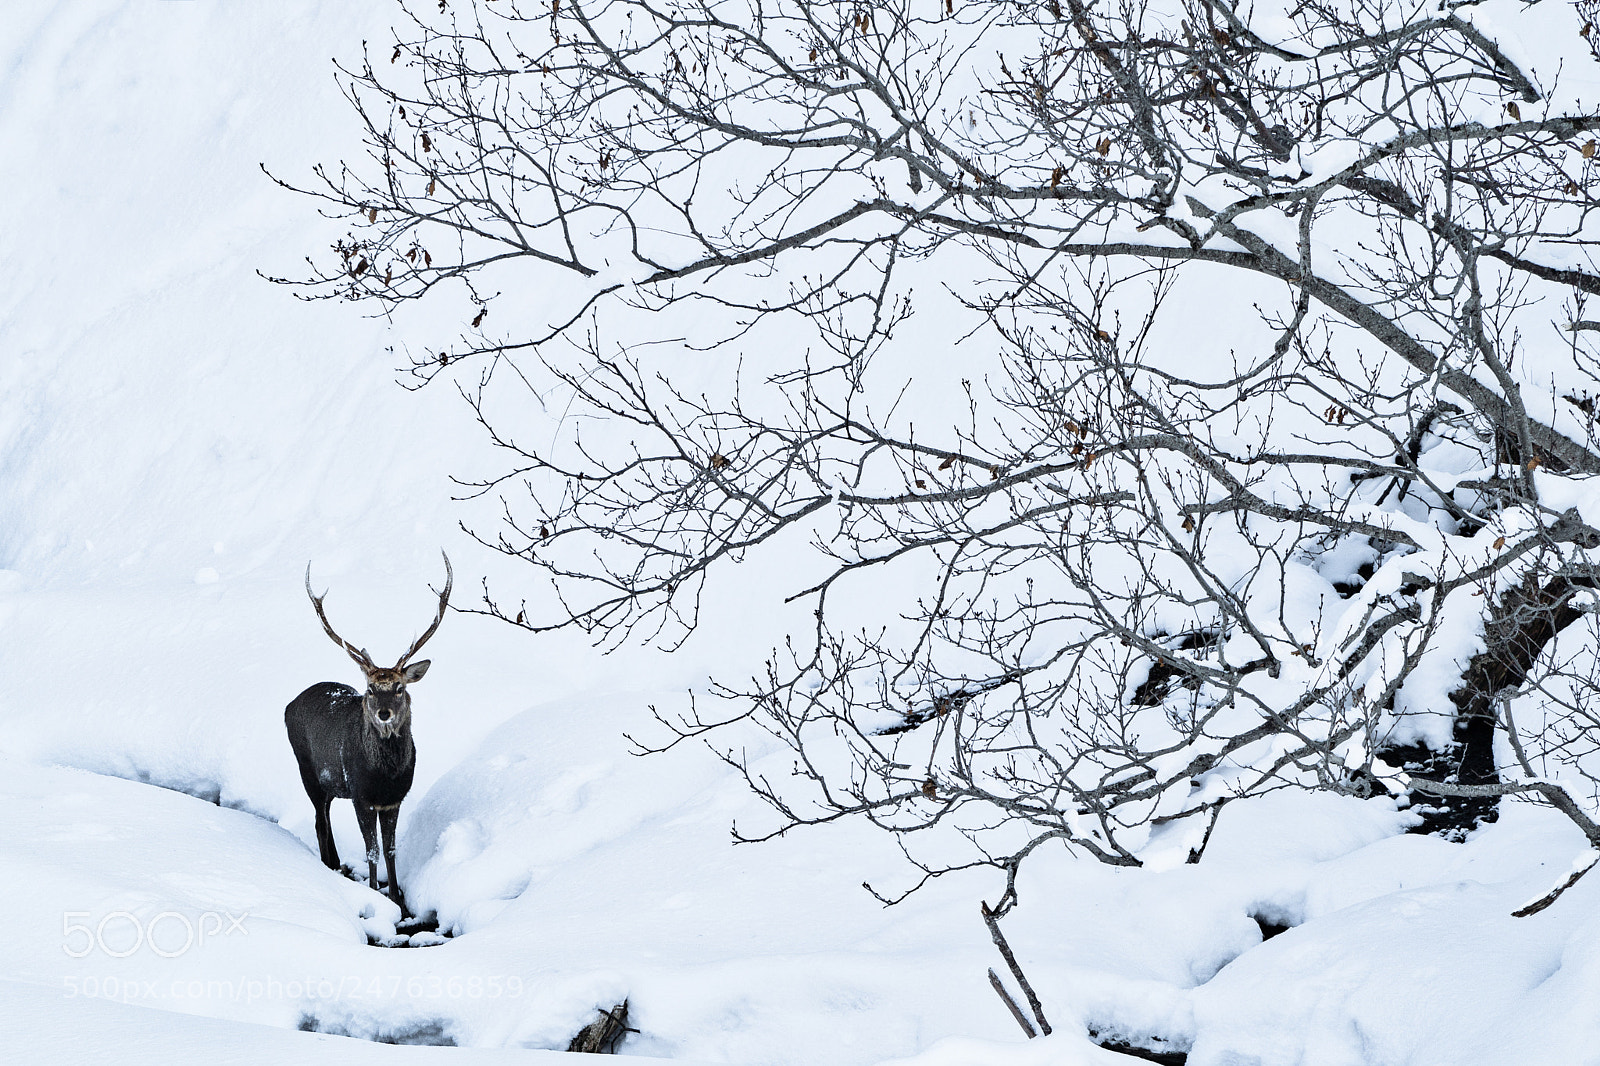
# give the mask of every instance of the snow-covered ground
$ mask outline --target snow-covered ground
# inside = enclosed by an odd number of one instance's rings
[[[756,846],[731,847],[729,824],[761,825],[764,811],[719,762],[691,746],[639,759],[623,735],[651,733],[650,705],[671,706],[712,669],[757,653],[770,637],[755,579],[709,605],[706,630],[674,656],[630,647],[605,657],[572,635],[532,638],[472,615],[451,614],[427,649],[435,667],[414,692],[419,776],[401,815],[400,875],[411,902],[456,935],[443,944],[406,950],[368,946],[369,935],[392,936],[397,911],[384,897],[324,869],[282,721],[283,705],[310,682],[357,675],[321,632],[300,585],[307,559],[338,628],[382,657],[398,653],[429,618],[444,545],[464,589],[501,565],[460,534],[450,478],[486,463],[467,410],[447,388],[408,393],[394,383],[406,329],[326,303],[304,304],[256,273],[287,273],[330,237],[301,201],[270,184],[256,164],[293,175],[349,149],[350,120],[328,63],[384,36],[384,0],[285,0],[279,3],[10,0],[0,30],[0,887],[10,921],[0,976],[0,1054],[9,1062],[321,1062],[526,1061],[525,1049],[559,1049],[604,1006],[630,1001],[629,1054],[722,1063],[1102,1063],[1130,1061],[1094,1046],[1087,1034],[1189,1050],[1191,1064],[1584,1062],[1600,1056],[1600,878],[1590,878],[1534,918],[1508,916],[1565,872],[1584,842],[1558,815],[1522,805],[1463,845],[1402,834],[1408,819],[1388,802],[1277,794],[1226,808],[1202,864],[1129,871],[1043,854],[1026,871],[1007,931],[1056,1031],[1029,1044],[988,986],[988,967],[1005,972],[977,912],[1001,887],[986,875],[950,876],[888,910],[859,885],[908,885],[913,875],[883,835],[842,824]],[[347,862],[362,851],[349,804],[335,804],[336,831]],[[472,1052],[381,1045],[373,1040],[454,1041]],[[1264,943],[1257,919],[1293,928]]]

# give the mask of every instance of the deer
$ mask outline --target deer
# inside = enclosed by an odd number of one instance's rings
[[[449,558],[445,555],[446,578],[434,620],[392,667],[379,667],[368,653],[340,637],[329,622],[321,598],[312,592],[309,562],[304,587],[326,634],[359,665],[367,681],[364,695],[345,683],[326,681],[309,686],[285,707],[285,724],[305,789],[315,809],[315,825],[321,861],[333,871],[341,869],[329,815],[333,799],[351,799],[365,843],[370,888],[379,891],[377,872],[379,829],[388,878],[389,898],[405,910],[396,874],[396,827],[399,809],[412,784],[416,752],[411,731],[411,700],[406,687],[424,678],[431,660],[411,661],[437,630],[447,610],[453,579]]]

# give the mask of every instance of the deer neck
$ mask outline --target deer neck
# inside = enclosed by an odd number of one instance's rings
[[[399,731],[388,737],[383,737],[363,716],[362,723],[362,744],[374,766],[398,770],[414,761],[414,746],[409,721]]]

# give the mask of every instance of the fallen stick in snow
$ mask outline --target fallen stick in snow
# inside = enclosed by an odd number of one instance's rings
[[[1029,1039],[1035,1038],[1038,1034],[1005,988],[1001,980],[991,966],[988,971],[988,976],[992,986],[1010,1011]]]
[[[603,1054],[615,1054],[617,1046],[627,1033],[637,1033],[638,1029],[628,1028],[628,1000],[608,1010],[600,1009],[598,1019],[580,1031],[569,1043],[568,1052]]]

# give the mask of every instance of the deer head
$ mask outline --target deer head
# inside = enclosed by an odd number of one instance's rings
[[[312,593],[309,562],[306,573],[305,588],[327,635],[349,655],[363,671],[367,685],[363,700],[363,715],[367,725],[382,738],[392,738],[409,727],[411,702],[405,686],[422,679],[430,665],[430,660],[409,662],[437,630],[445,614],[453,582],[453,572],[447,556],[443,553],[447,579],[439,597],[437,613],[431,624],[413,643],[393,667],[378,667],[365,649],[358,649],[338,635],[327,619],[323,606],[326,591],[321,598]]]

